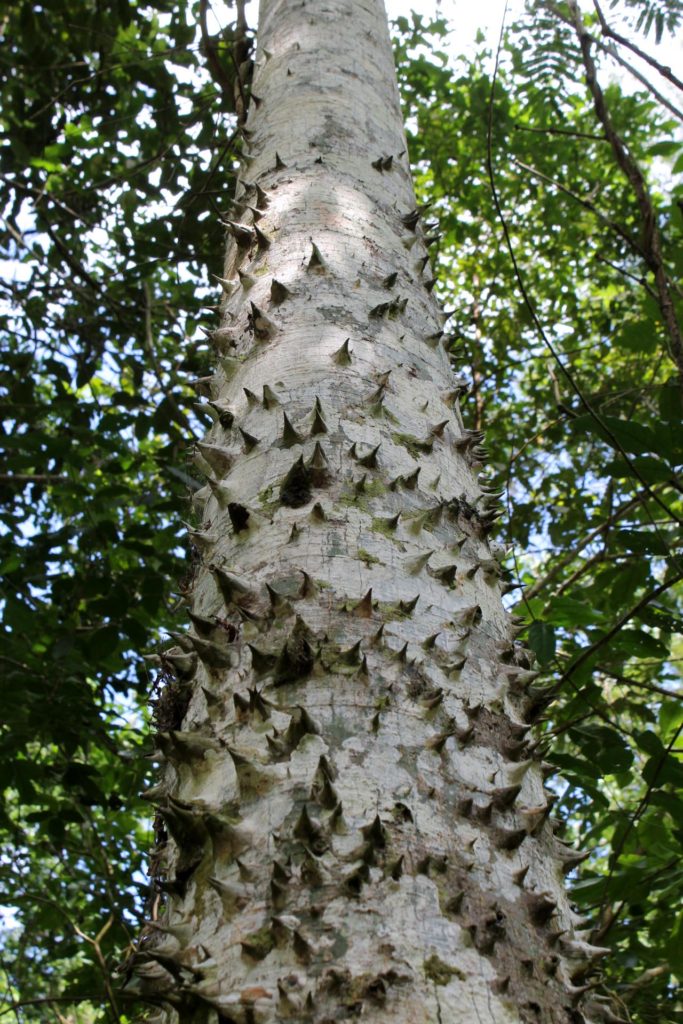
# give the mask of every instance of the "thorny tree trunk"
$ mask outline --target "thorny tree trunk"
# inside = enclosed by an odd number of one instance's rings
[[[503,608],[497,552],[487,539],[495,514],[478,480],[482,438],[463,428],[458,402],[464,386],[453,377],[443,343],[443,316],[431,295],[426,227],[415,208],[386,20],[380,0],[263,0],[248,130],[250,154],[238,191],[240,206],[227,253],[224,324],[214,338],[221,358],[211,407],[217,420],[198,453],[209,483],[197,497],[201,526],[191,537],[204,558],[193,588],[190,630],[164,658],[178,677],[165,696],[166,729],[156,739],[164,780],[153,792],[169,838],[160,853],[167,908],[140,944],[129,984],[161,1007],[150,1019],[166,1022],[331,1022],[360,1015],[371,1021],[462,1023],[581,1022],[582,984],[598,953],[577,936],[560,875],[580,857],[554,838],[542,769],[526,733],[545,703]]]

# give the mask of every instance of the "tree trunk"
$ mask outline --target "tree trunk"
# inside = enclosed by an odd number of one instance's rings
[[[190,629],[162,659],[176,677],[160,702],[157,758],[164,762],[163,782],[153,791],[166,834],[157,859],[168,904],[160,921],[150,924],[134,960],[132,986],[161,1007],[152,1019],[167,1022],[332,1022],[360,1015],[374,1022],[580,1022],[581,983],[597,953],[573,934],[573,919],[559,878],[578,857],[554,838],[542,768],[526,733],[545,703],[503,608],[497,552],[487,539],[496,513],[476,477],[483,455],[480,436],[464,429],[458,406],[464,384],[454,379],[443,343],[444,317],[431,293],[428,227],[415,208],[390,42],[381,0],[262,0],[258,55],[246,133],[249,149],[226,257],[224,322],[214,338],[220,361],[211,408],[216,421],[197,454],[209,482],[196,498],[202,524],[191,536],[203,559],[194,581]]]

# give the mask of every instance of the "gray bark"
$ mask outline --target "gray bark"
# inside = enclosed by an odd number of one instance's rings
[[[374,1022],[514,1024],[521,1022],[581,1022],[582,981],[598,954],[577,935],[560,876],[577,857],[555,839],[543,769],[527,730],[544,706],[527,653],[516,643],[501,598],[499,552],[488,540],[495,512],[477,477],[483,458],[479,437],[464,429],[458,402],[465,386],[453,376],[443,341],[444,317],[429,288],[428,229],[416,211],[389,38],[381,0],[262,0],[259,43],[247,129],[249,149],[226,257],[224,319],[215,339],[220,361],[211,408],[217,421],[196,452],[209,484],[196,496],[200,524],[191,536],[203,559],[193,587],[190,628],[163,660],[178,676],[163,699],[157,749],[164,777],[153,793],[168,836],[156,858],[168,900],[159,921],[151,923],[134,959],[132,986],[160,1006],[156,1021],[329,1022],[360,1015]]]

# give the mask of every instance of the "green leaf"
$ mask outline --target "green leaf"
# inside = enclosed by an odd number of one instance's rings
[[[668,646],[652,635],[642,630],[634,629],[621,629],[612,642],[612,649],[616,648],[630,656],[640,658],[664,658],[669,654]]]
[[[615,539],[620,546],[628,550],[643,553],[665,555],[670,551],[665,538],[658,532],[647,530],[622,529],[615,532]]]
[[[616,459],[605,466],[605,472],[616,478],[623,478],[640,479],[648,483],[655,484],[671,480],[673,475],[672,470],[668,464],[652,456],[635,457],[627,463],[624,459]]]
[[[675,424],[678,428],[683,420],[683,397],[681,393],[679,385],[675,378],[672,378],[663,385],[660,395],[659,402],[659,412],[662,419],[668,423]]]
[[[119,646],[119,631],[114,625],[107,625],[100,629],[96,630],[92,636],[87,641],[88,650],[95,656],[99,658],[105,659],[115,652]]]
[[[538,619],[534,620],[529,628],[528,635],[529,646],[534,651],[541,666],[547,665],[555,657],[556,644],[555,629],[551,624]]]
[[[630,352],[638,352],[651,353],[657,348],[658,342],[654,332],[652,323],[648,320],[626,323],[616,338],[616,344],[621,346]]]
[[[680,976],[683,972],[683,912],[681,912],[678,917],[673,931],[667,940],[665,947],[668,960],[672,970],[676,974]]]
[[[633,752],[622,735],[614,729],[604,725],[588,724],[575,728],[572,732],[577,738],[584,751],[586,757],[593,759],[603,772],[611,775],[626,771],[633,763],[634,757]]]
[[[680,702],[664,700],[661,705],[659,715],[659,719],[664,739],[668,740],[683,723],[683,706]]]
[[[616,449],[621,448],[624,452],[640,455],[658,450],[657,440],[652,429],[642,424],[606,415],[600,415],[598,420],[588,414],[584,414],[573,420],[573,429],[578,432],[586,432],[598,436]]]
[[[571,890],[572,898],[578,903],[584,906],[588,906],[601,903],[603,899],[607,882],[605,877],[584,879],[573,884]]]
[[[574,598],[566,597],[552,598],[546,607],[546,618],[556,625],[561,626],[572,627],[598,624],[604,617],[602,611],[589,602],[580,601]]]

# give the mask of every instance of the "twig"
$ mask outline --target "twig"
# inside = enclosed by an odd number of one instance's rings
[[[72,924],[76,933],[78,935],[91,946],[102,971],[103,981],[109,1002],[115,1018],[118,1023],[121,1020],[110,978],[109,970],[102,952],[100,943],[115,921],[112,913],[93,940],[75,924]]]
[[[609,630],[597,641],[581,651],[576,659],[562,675],[554,689],[559,689],[565,681],[569,679],[593,654],[607,643],[641,610],[656,598],[683,579],[683,570],[663,582],[647,593],[615,622]]]
[[[678,369],[680,385],[683,392],[683,340],[677,319],[661,252],[661,244],[655,211],[642,172],[614,127],[602,90],[597,78],[597,70],[591,52],[593,38],[584,23],[583,18],[575,0],[567,0],[573,19],[573,25],[581,50],[587,85],[592,96],[595,112],[611,145],[615,160],[633,189],[640,212],[644,252],[647,263],[654,275],[661,314],[669,335],[672,357]]]
[[[11,999],[12,995],[12,990],[16,987],[14,983],[11,975],[7,967],[3,957],[2,964],[2,968],[5,975],[8,995]],[[21,1024],[21,1017],[20,1019],[18,1008],[14,1008],[15,1014],[18,1024]]]
[[[208,31],[207,18],[208,0],[200,0],[199,9],[199,19],[203,50],[206,57],[209,71],[211,76],[225,98],[229,101],[230,109],[234,109],[234,98],[233,83],[227,74],[219,57],[215,41]]]
[[[515,254],[508,226],[501,207],[494,175],[492,159],[493,101],[499,63],[501,42],[499,43],[489,99],[486,164],[494,206],[501,224],[508,252],[522,297],[536,329],[562,374],[586,411],[607,437],[609,441],[622,457],[634,476],[638,479],[653,499],[675,522],[682,523],[680,519],[652,489],[612,431],[588,401],[573,376],[560,357],[540,321],[526,288]]]
[[[648,78],[617,52],[616,48],[612,45],[606,44],[602,40],[596,39],[595,44],[625,69],[645,87],[657,101],[665,107],[678,119],[683,121],[683,112],[678,108],[651,83]]]
[[[670,67],[661,64],[631,41],[614,30],[608,24],[599,4],[598,0],[593,0],[594,6],[598,15],[603,35],[612,39],[629,49],[636,55],[647,63],[661,75],[669,81],[679,89],[683,91],[683,82],[674,75]]]
[[[624,987],[625,992],[630,993],[644,987],[664,974],[671,974],[671,966],[666,962],[655,967],[650,968],[646,970],[633,982]]]
[[[4,473],[0,473],[0,482],[7,483],[51,482],[56,481],[67,481],[69,477],[59,474],[53,474],[49,473],[41,474],[30,474],[16,473],[10,474]]]
[[[187,417],[178,405],[174,396],[167,388],[164,381],[162,371],[158,361],[154,344],[154,339],[152,319],[152,300],[149,282],[146,278],[143,283],[143,288],[145,300],[145,343],[156,379],[169,405],[173,409],[177,421],[188,433],[192,434],[192,428]]]
[[[675,745],[683,729],[683,723],[681,723],[676,730],[671,740],[660,756],[646,791],[641,800],[636,810],[629,820],[627,826],[621,834],[618,844],[613,850],[611,856],[612,863],[605,881],[605,893],[607,893],[611,879],[626,841],[632,829],[646,808],[654,790],[657,779],[668,756]],[[604,938],[619,914],[614,913],[605,927],[599,930],[600,938]],[[606,900],[606,895],[602,901],[598,910],[599,915],[605,906]],[[666,867],[667,868],[678,864],[678,858]]]
[[[646,683],[635,679],[626,677],[603,666],[597,665],[596,670],[602,674],[608,676],[617,682],[629,686],[634,686],[657,694],[663,696],[675,699],[679,699],[683,698],[683,694],[672,690],[668,690],[650,683]],[[661,660],[668,660],[664,658]]]
[[[656,294],[647,281],[645,277],[634,274],[605,257],[600,253],[596,253],[595,258],[600,262],[604,263],[625,277],[644,287],[650,296],[656,299]]]
[[[533,133],[543,134],[560,135],[586,139],[594,141],[608,142],[606,136],[602,135],[597,135],[573,130],[549,127],[538,128],[522,125],[517,123],[513,126],[517,130]]]
[[[86,1002],[101,1003],[103,998],[101,993],[85,995],[81,994],[75,995],[71,995],[36,997],[17,1001],[10,1004],[4,1009],[0,1010],[0,1017],[8,1013],[16,1011],[26,1006],[32,1006],[56,1003],[76,1004]],[[134,998],[132,995],[128,996],[124,993],[118,993],[126,998]]]
[[[592,201],[581,196],[571,190],[561,183],[528,164],[513,158],[513,163],[520,168],[532,174],[541,180],[553,186],[586,209],[590,211],[601,221],[625,241],[632,250],[640,257],[646,259],[646,254],[637,241],[617,222],[608,217],[599,210]]]

